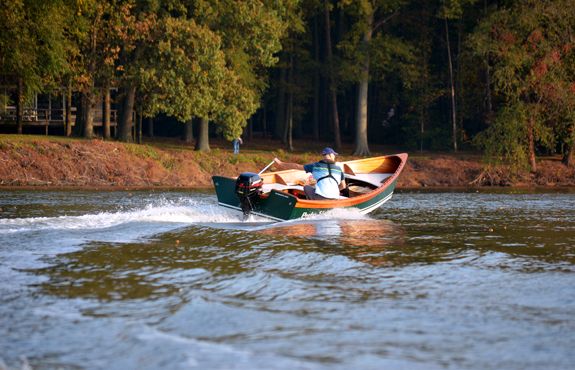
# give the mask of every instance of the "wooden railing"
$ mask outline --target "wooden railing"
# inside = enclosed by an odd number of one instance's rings
[[[35,125],[43,126],[48,125],[53,126],[65,124],[65,109],[51,109],[29,108],[24,108],[22,118],[24,125]],[[0,124],[13,124],[16,120],[16,107],[7,107],[9,108],[0,109]],[[96,111],[94,118],[94,126],[103,126],[103,116],[101,111]],[[110,115],[111,126],[117,126],[117,110],[111,110]],[[75,126],[76,118],[76,109],[74,106],[71,111],[71,124]]]
[[[45,134],[48,135],[49,127],[56,128],[58,127],[63,128],[65,125],[65,109],[40,109],[26,108],[23,110],[22,121],[22,126],[39,126],[45,128]],[[15,125],[17,120],[16,107],[9,107],[7,108],[0,109],[0,125]],[[93,127],[103,127],[103,112],[98,110],[94,112],[94,116]],[[117,124],[117,110],[110,110],[110,125],[115,131]],[[75,126],[76,120],[76,108],[72,106],[71,115],[71,126]]]
[[[24,124],[31,125],[63,124],[65,120],[65,109],[46,109],[24,108],[22,114],[22,119]],[[15,122],[17,119],[16,107],[8,107],[0,110],[0,123]],[[73,124],[76,118],[76,109],[73,107],[71,118]]]

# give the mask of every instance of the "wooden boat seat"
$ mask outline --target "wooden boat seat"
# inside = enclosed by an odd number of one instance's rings
[[[272,178],[274,182],[268,183],[264,182],[262,186],[262,192],[265,194],[271,192],[272,190],[283,191],[293,194],[303,193],[303,186],[296,183],[288,183],[282,176],[275,174]],[[385,179],[393,175],[389,173],[365,173],[355,174],[345,173],[345,177],[351,185],[355,181],[366,184],[375,188],[381,186]],[[341,195],[336,199],[347,199],[347,197]],[[355,195],[359,195],[359,193],[353,192],[351,193]]]
[[[356,180],[367,183],[376,187],[381,186],[385,179],[394,175],[390,173],[376,173],[358,174],[352,175],[346,173],[345,176],[346,180]]]
[[[262,186],[262,190],[263,194],[271,192],[272,190],[283,191],[291,193],[295,193],[299,192],[303,195],[304,191],[304,187],[300,185],[291,184],[285,185],[277,183],[273,183],[269,184],[264,183]],[[348,197],[340,195],[337,199],[347,199]]]
[[[285,184],[287,185],[277,183],[273,183],[269,184],[264,183],[262,186],[262,191],[265,193],[269,192],[272,190],[276,190],[280,191],[293,189],[303,191],[303,186],[297,185],[293,185]]]

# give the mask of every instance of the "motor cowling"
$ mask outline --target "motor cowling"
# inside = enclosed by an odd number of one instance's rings
[[[240,201],[241,208],[245,216],[252,212],[254,203],[261,193],[261,189],[263,184],[263,180],[258,174],[249,172],[245,172],[240,174],[236,180],[235,191]]]

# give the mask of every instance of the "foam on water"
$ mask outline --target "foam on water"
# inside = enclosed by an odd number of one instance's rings
[[[241,230],[244,226],[259,227],[264,227],[270,223],[269,219],[253,215],[245,219],[241,213],[219,206],[212,199],[198,199],[183,197],[175,200],[160,199],[148,200],[146,204],[131,207],[131,209],[123,209],[112,211],[106,211],[76,216],[65,215],[49,217],[10,218],[0,219],[0,234],[8,234],[33,231],[56,230],[94,230],[114,227],[120,225],[133,222],[144,223],[162,223],[195,224],[222,226],[229,225],[233,228],[236,224]],[[336,209],[317,214],[308,215],[299,220],[317,221],[328,220],[355,220],[367,218],[356,209]],[[298,222],[298,219],[280,223]]]
[[[112,227],[131,222],[151,222],[188,224],[203,223],[236,223],[242,221],[242,215],[214,204],[208,201],[187,199],[179,201],[163,201],[150,203],[138,209],[126,210],[111,212],[102,212],[77,216],[36,217],[24,218],[0,219],[0,234],[6,234],[30,231],[49,230],[78,230],[87,229],[92,230]],[[258,222],[255,218],[250,222]]]
[[[361,213],[359,209],[353,208],[340,208],[334,209],[324,212],[315,214],[306,215],[301,219],[310,220],[331,220],[335,219],[342,220],[355,220],[368,218],[368,216]]]

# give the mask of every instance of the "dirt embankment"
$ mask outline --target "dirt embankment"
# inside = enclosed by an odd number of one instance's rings
[[[244,150],[237,156],[232,155],[231,144],[215,142],[210,153],[197,152],[182,143],[158,142],[144,145],[128,144],[98,140],[87,140],[4,135],[0,137],[0,187],[80,187],[101,188],[171,187],[204,188],[211,187],[211,176],[216,174],[233,176],[246,171],[258,172],[276,156],[288,161],[307,163],[316,159],[317,155],[309,152],[285,153],[277,142],[265,141],[248,143],[249,149]],[[497,186],[529,186],[548,187],[575,186],[575,169],[565,167],[556,158],[541,160],[538,172],[514,176],[504,167],[486,169],[480,158],[429,154],[425,156],[416,154],[411,156],[398,183],[398,188]],[[341,155],[341,160],[354,159],[350,156]],[[378,152],[373,155],[386,154]]]

